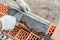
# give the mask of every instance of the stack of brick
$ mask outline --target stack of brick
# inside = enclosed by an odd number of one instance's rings
[[[40,40],[43,36],[42,35],[38,35],[38,33],[36,32],[34,32],[30,30],[31,31],[27,30],[27,29],[30,29],[24,26],[24,24],[20,23],[18,27],[16,27],[12,30],[7,32],[4,32],[4,34],[10,37],[14,40]],[[27,28],[26,30],[25,28],[26,28]],[[21,26],[21,24],[22,24],[22,25]]]
[[[0,3],[0,13],[2,13],[7,14],[8,8],[8,6],[4,4]]]

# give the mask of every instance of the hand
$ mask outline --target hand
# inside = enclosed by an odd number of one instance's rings
[[[26,13],[28,12],[31,12],[31,10],[28,5],[24,0],[16,0],[17,5],[22,9],[20,10],[24,10],[22,11]]]
[[[12,16],[8,15],[6,15],[2,17],[1,16],[0,20],[2,24],[0,25],[3,25],[1,29],[2,30],[11,30],[15,27],[16,23],[16,18]]]

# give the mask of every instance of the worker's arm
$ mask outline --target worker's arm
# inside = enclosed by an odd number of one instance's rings
[[[16,24],[16,18],[12,16],[6,15],[4,15],[4,16],[0,18],[0,30],[12,30]]]

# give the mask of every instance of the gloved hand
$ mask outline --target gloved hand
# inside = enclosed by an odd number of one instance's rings
[[[15,27],[16,23],[16,18],[12,16],[6,15],[4,15],[4,16],[0,18],[0,20],[2,24],[1,30],[11,30]]]
[[[28,4],[25,3],[24,0],[14,0],[18,5],[25,13],[30,12],[31,12],[30,8],[29,8]]]

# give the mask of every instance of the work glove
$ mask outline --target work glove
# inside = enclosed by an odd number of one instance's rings
[[[31,11],[27,3],[26,4],[24,0],[14,0],[17,4],[22,10],[23,11],[26,13],[31,12]]]
[[[1,30],[11,30],[15,27],[16,23],[16,18],[12,16],[6,15],[2,17],[1,16],[0,20],[2,24],[2,26]]]

